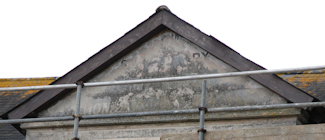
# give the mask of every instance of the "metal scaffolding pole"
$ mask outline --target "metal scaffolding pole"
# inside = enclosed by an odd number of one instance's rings
[[[85,87],[104,86],[120,85],[133,84],[151,83],[162,82],[180,81],[189,80],[207,79],[216,78],[226,77],[243,76],[253,75],[264,74],[271,74],[289,72],[295,71],[316,70],[321,69],[325,69],[325,66],[316,66],[312,67],[294,68],[286,69],[266,70],[245,71],[240,72],[220,73],[214,74],[198,75],[190,76],[170,77],[162,78],[144,79],[134,80],[116,81],[102,82],[84,83]],[[37,86],[19,87],[0,88],[0,91],[10,91],[31,90],[37,90],[54,89],[61,88],[68,89],[75,88],[78,86],[74,84],[60,84],[58,85]]]
[[[285,104],[263,105],[248,106],[228,107],[212,108],[208,108],[209,113],[214,112],[242,111],[253,110],[277,109],[286,108],[295,108],[312,107],[316,107],[325,106],[325,102],[312,102],[310,103],[297,103]],[[187,114],[199,113],[199,109],[189,109],[185,110],[181,110],[163,111],[143,112],[127,113],[112,114],[90,115],[86,115],[82,116],[82,119],[92,119],[113,118],[128,117],[149,116],[166,115]],[[16,124],[23,123],[36,122],[57,121],[72,120],[75,118],[71,116],[66,116],[68,117],[54,117],[38,118],[16,119],[4,120],[0,120],[0,124]]]
[[[71,117],[54,117],[44,118],[22,119],[0,120],[0,124],[11,124],[33,122],[55,121],[66,120],[70,120],[74,119],[74,138],[71,140],[79,140],[78,135],[79,122],[81,118],[80,112],[81,89],[82,87],[107,86],[118,85],[137,84],[175,81],[194,80],[202,79],[219,78],[225,77],[244,76],[262,74],[270,74],[287,72],[298,71],[312,70],[321,69],[325,69],[325,66],[314,66],[316,67],[293,68],[289,69],[267,70],[262,70],[248,71],[238,72],[224,73],[201,75],[187,76],[173,77],[159,78],[147,79],[133,80],[119,81],[99,82],[89,83],[77,82],[77,85],[71,84],[54,85],[38,86],[20,87],[0,88],[0,92],[5,91],[36,90],[55,89],[61,88],[66,89],[77,88],[76,101],[76,107],[75,114]],[[305,103],[283,104],[271,105],[249,106],[234,107],[214,108],[209,109],[210,112],[234,111],[255,110],[268,109],[285,108],[308,107],[325,106],[325,102],[316,102],[312,103]],[[191,109],[186,110],[164,111],[148,112],[126,113],[119,114],[115,114],[93,115],[83,116],[84,119],[114,118],[119,117],[129,117],[144,116],[163,115],[182,114],[197,113],[199,110]],[[201,107],[199,107],[200,119],[199,140],[204,140],[204,132],[207,132],[204,128],[204,123],[205,119],[204,116],[208,109],[205,107],[206,91],[206,80],[203,80],[202,87],[201,103]]]
[[[81,116],[79,112],[80,110],[81,94],[81,88],[83,87],[83,83],[84,82],[81,81],[77,82],[77,86],[76,101],[76,108],[74,116],[73,114],[74,120],[74,129],[73,133],[74,137],[72,140],[79,140],[78,135],[78,131],[79,123]]]
[[[204,128],[205,116],[204,116],[207,110],[206,106],[205,108],[206,92],[206,80],[203,80],[202,83],[202,87],[201,102],[201,107],[199,107],[200,115],[200,129],[198,130],[199,134],[199,140],[204,140],[204,134],[206,131]]]
[[[24,123],[39,122],[57,121],[73,120],[75,118],[71,116],[67,116],[65,117],[52,117],[38,118],[34,118],[18,119],[12,119],[4,120],[0,120],[0,124],[17,124]]]

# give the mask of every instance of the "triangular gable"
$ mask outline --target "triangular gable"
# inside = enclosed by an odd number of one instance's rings
[[[232,72],[236,72],[237,70],[208,53],[206,51],[170,30],[166,29],[144,43],[87,81],[87,83],[113,81],[170,77]],[[166,82],[139,84],[92,87],[86,87],[81,89],[81,93],[80,115],[86,115],[118,113],[141,112],[171,110],[196,109],[200,103],[202,87],[202,80],[188,80],[182,81]],[[206,106],[210,108],[252,105],[277,104],[284,104],[288,101],[246,76],[240,76],[238,77],[232,77],[207,79],[206,90],[207,90],[206,99]],[[75,90],[45,110],[38,113],[38,117],[46,117],[69,116],[74,114],[76,99],[76,90]]]
[[[227,46],[211,36],[208,36],[186,22],[182,20],[167,10],[158,10],[156,13],[120,38],[97,53],[81,64],[54,82],[53,84],[70,84],[79,81],[86,81],[127,54],[158,33],[167,28],[178,34],[205,50],[212,55],[233,67],[239,71],[258,70],[264,69],[264,68],[245,58]],[[48,90],[40,92],[28,101],[22,104],[13,111],[8,113],[8,119],[16,119],[25,117],[29,115],[34,114],[43,110],[50,105],[56,102],[67,94],[73,90],[70,89],[57,89],[53,90]],[[250,77],[259,83],[291,102],[309,102],[315,99],[301,90],[291,85],[275,75],[271,74],[265,74],[263,75],[255,75]]]

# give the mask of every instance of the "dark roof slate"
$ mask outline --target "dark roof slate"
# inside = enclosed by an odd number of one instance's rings
[[[280,77],[291,84],[301,89],[312,96],[316,97],[317,98],[322,101],[325,101],[325,77],[324,70],[320,70],[316,71],[309,71],[294,73],[279,74]]]
[[[40,91],[38,90],[30,90],[28,91],[12,91],[0,92],[0,115],[2,118],[6,118],[6,117],[5,113],[8,112],[27,100],[38,92]],[[0,79],[0,87],[9,87],[28,86],[47,85],[56,80],[55,76],[50,78],[26,78],[6,79]],[[21,133],[13,126],[9,124],[5,124],[1,125],[0,123],[0,140],[24,140],[25,136]]]
[[[25,140],[25,136],[18,131],[13,126],[9,124],[5,124],[1,125],[0,123],[0,140]],[[0,119],[1,121],[1,117]]]
[[[28,91],[6,91],[0,92],[0,116],[1,116],[5,113],[11,110],[34,95],[40,90],[30,90]],[[57,79],[54,77],[50,77],[52,78],[27,78],[7,79],[0,79],[0,87],[9,87],[28,86],[47,85]]]

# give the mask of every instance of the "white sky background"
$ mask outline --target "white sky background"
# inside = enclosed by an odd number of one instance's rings
[[[290,68],[297,67],[324,65],[325,43],[325,1],[278,0],[266,1],[257,0],[191,1],[181,1],[171,0],[155,1],[151,0],[145,1],[136,0],[130,1],[101,1],[97,0],[89,1],[74,0],[76,1],[65,0],[45,1],[26,0],[8,1],[2,0],[0,4],[0,78],[54,77],[58,77],[63,75],[103,48],[119,38],[153,14],[159,5],[167,5],[171,11],[179,17],[205,33],[215,37],[250,60],[268,69]]]

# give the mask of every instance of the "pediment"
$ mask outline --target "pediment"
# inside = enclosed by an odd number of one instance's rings
[[[201,49],[197,54],[191,54],[184,56],[179,56],[179,61],[173,61],[170,63],[177,63],[180,67],[174,67],[162,66],[157,63],[151,63],[158,66],[150,68],[143,68],[148,72],[143,75],[131,75],[135,73],[130,72],[129,75],[119,75],[120,79],[112,79],[115,80],[121,80],[128,77],[131,78],[148,78],[164,76],[173,76],[185,74],[203,74],[211,72],[221,72],[234,71],[239,71],[260,70],[264,68],[247,59],[226,45],[215,38],[205,34],[188,23],[179,18],[171,12],[164,10],[160,10],[155,13],[146,20],[117,40],[111,44],[104,48],[84,62],[51,84],[70,84],[79,81],[92,81],[96,77],[109,69],[115,67],[118,63],[122,69],[122,65],[122,61],[138,50],[144,47],[142,46],[165,33],[162,33],[168,29],[175,34],[174,38],[178,37],[183,39],[191,45]],[[272,92],[276,94],[289,102],[310,102],[317,99],[311,96],[299,89],[291,85],[275,75],[268,74],[262,75],[255,75],[237,81],[245,81],[246,80],[256,82],[253,84],[249,84],[246,86],[253,86],[263,87],[268,92]],[[27,117],[35,117],[35,114],[41,112],[65,98],[67,94],[73,92],[73,90],[67,89],[58,89],[54,90],[46,90],[38,93],[27,101],[8,113],[8,119],[14,119]],[[233,92],[242,90],[245,90],[245,84],[241,86],[236,85],[225,87],[219,89],[234,89]],[[234,94],[233,98],[225,97],[223,102],[227,102],[231,100],[238,101],[237,98],[242,98],[241,94]],[[186,59],[194,60],[195,56],[198,60],[205,59],[200,63],[195,63],[185,64]],[[226,64],[231,67],[230,69],[219,67],[214,63],[218,61]],[[130,63],[131,59],[136,59],[131,57],[128,61],[124,61],[123,65],[133,66],[132,71],[138,67],[134,65]],[[212,103],[217,103],[210,105],[221,106],[222,99],[217,101],[213,99]],[[189,84],[193,87],[195,95],[198,90],[196,86],[202,84]],[[264,99],[260,101],[255,100],[249,104],[257,104],[264,103]],[[125,109],[116,109],[116,113],[126,111]],[[217,83],[221,81],[215,80],[217,86],[222,86],[223,83]],[[168,74],[161,72],[168,69],[171,73]],[[148,59],[144,66],[153,62]],[[102,92],[107,92],[111,89],[102,89]],[[191,70],[184,65],[192,65]],[[170,107],[160,109],[173,109],[172,105]],[[187,103],[188,106],[194,106],[192,103]],[[169,86],[179,85],[177,82]],[[123,93],[122,95],[126,96],[130,93]],[[110,97],[112,103],[114,101],[113,97]],[[174,46],[171,46],[172,49],[178,49]],[[101,80],[110,80],[107,77]],[[213,56],[214,61],[209,62]],[[112,112],[113,105],[109,107]],[[185,60],[183,65],[182,62],[181,58]],[[187,95],[191,93],[185,90]],[[246,102],[237,105],[245,105]],[[156,50],[154,48],[149,54]],[[153,89],[153,91],[158,92],[158,90]],[[197,100],[193,99],[193,104]],[[169,100],[174,102],[177,104],[175,100]],[[256,89],[255,92],[261,92]],[[163,43],[168,45],[168,42]],[[167,46],[166,51],[169,51]],[[169,61],[166,57],[166,62]],[[123,71],[118,71],[118,72],[123,73]],[[149,90],[149,87],[144,90]],[[181,106],[180,100],[178,103]],[[154,60],[158,58],[151,58]],[[232,106],[229,102],[228,105]],[[210,81],[208,83],[214,83]]]
[[[102,71],[86,82],[98,82],[156,78],[206,74],[234,72],[239,71],[227,64],[173,31],[166,29],[155,36]],[[81,115],[136,112],[189,109],[196,109],[200,104],[202,80],[190,80],[186,81],[141,84],[125,85],[98,87],[86,87],[81,90]],[[207,107],[214,107],[237,106],[251,105],[274,104],[286,103],[286,100],[246,75],[241,77],[232,77],[212,79],[207,79]],[[59,101],[54,105],[39,113],[39,117],[62,116],[70,116],[74,114],[76,98],[75,91]]]

